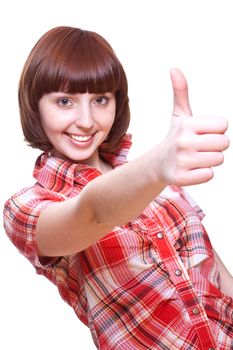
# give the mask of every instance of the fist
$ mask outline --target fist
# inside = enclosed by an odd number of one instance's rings
[[[227,149],[229,145],[229,141],[225,133],[228,127],[227,120],[222,117],[214,116],[209,116],[203,117],[197,116],[193,116],[189,102],[187,81],[180,70],[174,68],[171,72],[171,77],[174,99],[171,126],[167,136],[163,142],[159,146],[159,170],[161,178],[168,183],[183,186],[192,185],[206,182],[213,178],[214,173],[212,168],[223,163],[224,160],[223,151]]]

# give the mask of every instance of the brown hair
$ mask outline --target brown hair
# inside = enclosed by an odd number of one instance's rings
[[[22,72],[19,84],[19,102],[21,121],[23,132],[26,140],[31,147],[47,151],[51,150],[52,146],[47,137],[42,127],[39,114],[38,103],[41,97],[47,93],[61,91],[71,93],[97,93],[114,92],[116,100],[116,113],[114,123],[106,141],[104,143],[104,150],[112,152],[117,148],[121,139],[125,134],[129,125],[130,117],[128,94],[128,87],[126,75],[122,66],[108,42],[97,33],[76,28],[71,27],[61,26],[52,29],[43,35],[36,44],[29,55]]]

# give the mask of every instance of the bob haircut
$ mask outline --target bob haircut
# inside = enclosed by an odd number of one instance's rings
[[[31,147],[40,149],[48,153],[53,147],[49,141],[42,127],[39,113],[38,102],[43,95],[48,93],[61,91],[73,94],[76,93],[97,93],[114,92],[116,101],[116,113],[114,122],[107,138],[102,145],[104,151],[113,152],[119,145],[120,141],[127,131],[130,119],[130,115],[128,93],[128,85],[126,76],[122,66],[108,42],[97,33],[76,28],[64,26],[60,26],[50,30],[41,37],[32,50],[26,61],[20,78],[18,95],[21,123],[25,139]]]

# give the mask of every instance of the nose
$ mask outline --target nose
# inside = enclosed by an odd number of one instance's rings
[[[79,128],[87,129],[91,129],[93,125],[93,121],[92,110],[90,105],[85,103],[82,103],[77,106],[75,117],[76,117],[75,122],[76,126]]]

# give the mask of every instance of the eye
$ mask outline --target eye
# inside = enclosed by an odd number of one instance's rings
[[[59,106],[63,106],[66,107],[71,105],[72,103],[70,99],[65,97],[64,98],[60,98],[57,102],[57,103]]]
[[[103,105],[107,104],[108,100],[109,100],[108,97],[104,96],[99,96],[95,99],[94,103],[95,101],[96,104]]]

